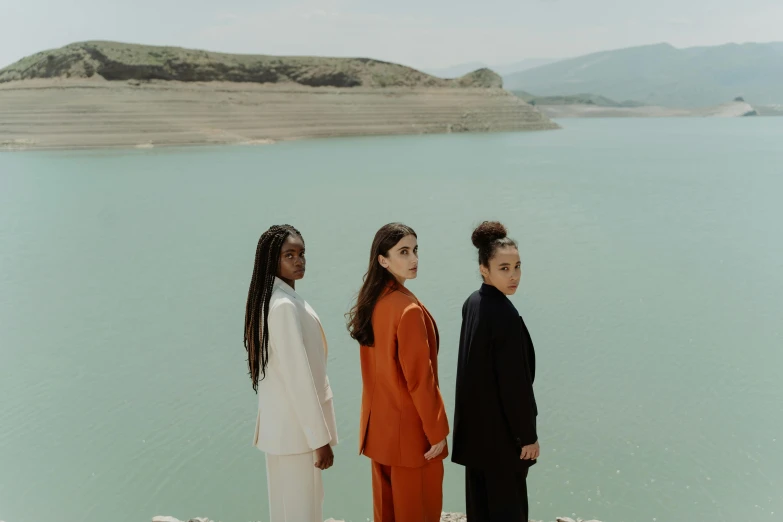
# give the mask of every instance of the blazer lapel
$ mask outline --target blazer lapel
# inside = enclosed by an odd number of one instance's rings
[[[430,322],[433,328],[435,336],[436,342],[436,352],[439,352],[439,331],[436,323],[434,318],[425,306],[420,302],[418,303],[424,311]]]
[[[324,330],[321,322],[320,319],[316,319],[319,326],[321,333],[324,349],[324,353],[325,359],[328,359],[328,345]]]
[[[286,283],[279,278],[277,276],[275,279],[275,288],[279,289],[286,294],[296,300],[300,302],[304,301],[298,293]],[[319,317],[315,316],[314,318],[319,326],[322,338],[324,349],[325,357],[329,358],[328,357],[328,345],[323,327]]]
[[[402,285],[397,285],[393,282],[390,282],[387,286],[387,291],[397,290],[415,299],[418,304],[422,309],[429,320],[429,322],[434,330],[436,346],[436,353],[439,352],[439,333],[436,322],[430,312],[412,292]]]

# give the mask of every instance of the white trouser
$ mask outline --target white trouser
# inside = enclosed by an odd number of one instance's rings
[[[280,456],[267,453],[266,458],[269,504],[270,508],[270,522],[323,522],[323,505],[324,493],[322,479],[322,471],[314,466],[315,460],[315,452],[305,454]]]

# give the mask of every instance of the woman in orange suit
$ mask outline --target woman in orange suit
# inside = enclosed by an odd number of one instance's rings
[[[443,459],[448,455],[446,444],[449,427],[439,387],[437,359],[439,338],[435,322],[425,307],[405,286],[406,281],[416,277],[418,266],[417,236],[411,228],[398,222],[383,226],[376,234],[371,249],[370,263],[355,305],[348,315],[350,335],[360,344],[363,387],[360,428],[360,452],[371,459],[374,514],[375,522],[439,522],[442,506]]]

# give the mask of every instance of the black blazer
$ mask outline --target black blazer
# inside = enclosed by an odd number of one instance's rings
[[[536,423],[537,409],[533,389],[535,370],[535,354],[531,338],[523,320],[510,300],[494,286],[483,284],[480,289],[472,294],[463,305],[457,376],[452,456],[452,462],[466,466],[484,469],[524,470],[536,461],[520,460],[521,447],[537,442]]]

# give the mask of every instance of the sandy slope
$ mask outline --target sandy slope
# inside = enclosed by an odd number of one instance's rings
[[[101,79],[85,80],[42,79],[0,84],[0,149],[127,147],[235,143],[266,143],[279,140],[342,136],[537,130],[553,129],[558,127],[535,109],[502,89],[406,88],[360,88],[308,87],[291,84],[270,85],[226,82],[188,83],[162,81],[144,82],[109,82]]]

